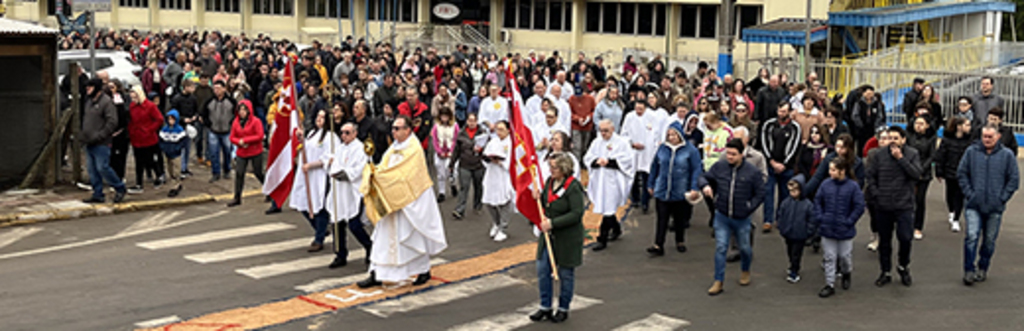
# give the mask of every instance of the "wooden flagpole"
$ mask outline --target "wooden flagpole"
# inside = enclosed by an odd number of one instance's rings
[[[551,243],[549,231],[543,231],[547,252],[552,270],[552,275],[554,280],[559,280],[558,271]],[[531,175],[534,185],[538,190],[538,192],[543,192],[543,187],[540,185],[536,171],[536,166],[532,165],[530,168]],[[544,215],[544,209],[540,199],[544,198],[539,196],[535,200],[542,218],[547,218]]]

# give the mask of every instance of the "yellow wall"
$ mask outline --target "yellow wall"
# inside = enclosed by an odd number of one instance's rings
[[[204,15],[205,29],[212,29],[221,30],[227,32],[236,33],[240,30],[241,22],[241,17],[239,14],[231,13],[207,12]]]
[[[161,10],[159,13],[159,21],[162,29],[190,29],[197,23],[192,20],[193,16],[190,11],[174,10]]]
[[[277,38],[287,38],[293,40],[297,40],[300,31],[295,31],[295,18],[291,16],[271,15],[252,15],[252,26],[245,29],[254,34],[262,33],[271,35]]]
[[[149,22],[150,13],[149,9],[143,8],[132,8],[122,7],[118,9],[118,23],[123,28],[134,28],[145,29],[149,26],[150,20]]]

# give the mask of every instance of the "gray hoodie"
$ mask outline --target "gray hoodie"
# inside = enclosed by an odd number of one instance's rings
[[[97,92],[98,96],[96,99],[90,98],[86,99],[86,106],[83,113],[81,126],[80,140],[88,146],[108,145],[112,144],[112,135],[118,124],[118,115],[115,107],[109,96],[102,92]]]

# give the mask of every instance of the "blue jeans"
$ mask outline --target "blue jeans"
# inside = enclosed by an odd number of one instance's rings
[[[967,273],[975,271],[975,259],[977,255],[979,236],[983,233],[980,257],[976,267],[986,272],[989,268],[991,259],[994,254],[996,242],[1001,224],[1002,213],[995,213],[983,214],[974,209],[966,209],[965,213],[966,227],[966,234],[964,242],[964,269]]]
[[[787,169],[781,173],[775,173],[774,169],[768,164],[768,175],[765,188],[764,211],[764,223],[768,224],[772,224],[775,216],[775,210],[777,206],[775,202],[775,199],[776,187],[780,197],[780,201],[789,194],[787,184],[790,179],[794,176],[793,170]]]
[[[181,158],[181,172],[183,173],[188,171],[188,165],[191,149],[191,140],[188,136],[184,136],[184,147],[182,151]]]
[[[210,131],[208,137],[208,152],[211,163],[212,174],[218,177],[221,173],[221,168],[226,173],[231,171],[231,145],[229,137],[230,133],[220,134]],[[223,158],[223,164],[221,167],[221,158]]]
[[[104,181],[113,187],[119,192],[125,192],[126,188],[125,185],[110,166],[110,160],[111,150],[110,146],[104,145],[99,145],[95,146],[86,146],[87,156],[87,168],[90,179],[90,183],[93,189],[92,198],[104,199],[103,188]]]
[[[541,257],[536,262],[538,277],[538,284],[540,295],[540,309],[545,310],[550,310],[552,306],[553,287],[552,280],[552,271],[546,248],[541,253]],[[558,267],[558,274],[560,281],[559,306],[558,311],[568,311],[573,296],[574,286],[574,268],[562,267]]]
[[[750,240],[751,225],[749,218],[739,219],[729,218],[716,210],[714,218],[714,227],[716,243],[715,258],[715,270],[714,277],[716,281],[724,281],[726,261],[730,238],[735,235],[740,249],[741,261],[741,271],[750,271],[752,256],[752,250]]]
[[[302,214],[307,220],[315,231],[314,243],[318,244],[322,244],[326,236],[329,219],[329,214],[327,210],[323,209],[318,213],[310,217],[308,212],[303,212]]]

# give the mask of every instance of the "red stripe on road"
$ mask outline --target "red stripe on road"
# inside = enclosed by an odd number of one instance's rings
[[[308,297],[300,295],[300,296],[296,297],[301,300],[320,307],[332,310],[336,310],[339,308],[337,307],[329,304],[314,300]]]

